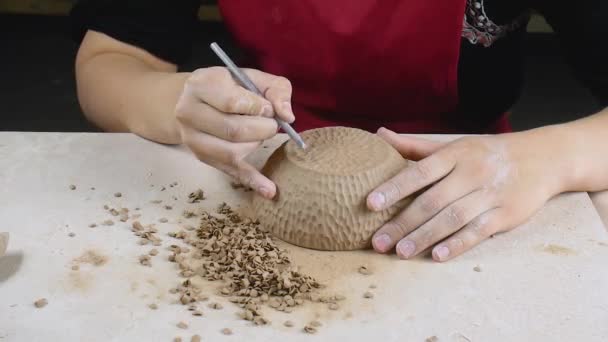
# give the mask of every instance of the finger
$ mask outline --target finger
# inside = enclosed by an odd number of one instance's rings
[[[432,218],[449,205],[471,193],[475,190],[475,183],[468,177],[454,170],[450,175],[420,195],[400,213],[387,222],[375,233],[372,241],[374,247],[378,252],[385,253],[392,249],[399,240]]]
[[[247,69],[246,72],[248,75],[264,95],[272,104],[277,117],[290,123],[295,122],[295,116],[293,112],[291,104],[292,88],[291,82],[286,77],[277,76],[253,69]]]
[[[377,132],[378,135],[390,144],[406,158],[413,160],[419,160],[425,158],[439,150],[441,147],[445,146],[445,143],[432,141],[425,139],[400,135],[386,128],[382,127]]]
[[[415,256],[441,240],[457,231],[481,214],[489,209],[494,207],[486,190],[477,190],[452,204],[443,210],[419,228],[413,231],[408,235],[397,243],[396,248],[397,255],[404,260]],[[439,252],[445,251],[442,248]]]
[[[268,117],[274,117],[274,111],[271,103],[266,99],[246,89],[238,84],[232,77],[229,71],[225,68],[219,67],[200,69],[192,73],[186,84],[185,93],[197,98],[222,112],[228,113],[250,115],[258,115]]]
[[[432,255],[434,260],[442,262],[452,259],[462,254],[483,241],[492,235],[510,228],[510,219],[507,211],[503,208],[495,208],[480,215],[455,234],[444,241],[438,244],[433,248]]]
[[[233,143],[225,141],[211,135],[198,131],[186,126],[182,126],[182,138],[184,142],[200,160],[238,179],[239,182],[253,189],[264,197],[269,198],[275,197],[276,189],[276,185],[270,180],[250,165],[243,160],[250,153],[258,147],[259,143]]]
[[[236,167],[227,167],[224,165],[218,165],[217,168],[237,179],[240,184],[253,189],[259,194],[268,199],[272,199],[276,193],[276,185],[266,177],[258,170],[250,164],[243,160],[241,160]]]
[[[433,183],[442,178],[451,172],[455,165],[454,157],[450,154],[449,149],[444,149],[418,162],[409,166],[370,193],[367,198],[367,204],[368,208],[374,211],[381,211],[391,206],[398,201]]]
[[[195,129],[212,135],[227,141],[236,142],[253,142],[268,139],[274,136],[278,130],[278,126],[276,120],[264,117],[239,115],[229,114],[223,113],[205,103],[196,101],[192,101],[184,104],[179,103],[176,107],[176,116],[181,123],[190,126]]]

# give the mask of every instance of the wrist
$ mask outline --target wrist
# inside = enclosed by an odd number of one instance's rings
[[[585,172],[583,163],[581,163],[581,136],[577,128],[573,127],[569,124],[555,124],[521,132],[521,134],[525,135],[530,139],[522,139],[526,142],[523,148],[533,150],[533,158],[537,158],[543,164],[545,176],[551,180],[551,195],[555,195],[564,192],[584,190],[581,187],[581,180],[584,176]],[[539,148],[532,148],[537,145]]]
[[[150,140],[166,144],[177,144],[181,143],[181,138],[176,117],[174,112],[175,106],[183,90],[184,84],[190,73],[175,73],[155,72],[144,74],[133,83],[139,90],[134,97],[141,97],[130,102],[136,107],[124,106],[124,115],[129,131]]]

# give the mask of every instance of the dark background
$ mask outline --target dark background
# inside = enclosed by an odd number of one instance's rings
[[[0,111],[1,116],[0,130],[11,131],[95,131],[96,129],[85,120],[79,107],[76,95],[73,65],[77,47],[71,39],[69,33],[69,23],[66,16],[0,14]],[[598,109],[588,91],[580,86],[561,57],[559,45],[552,33],[529,33],[526,42],[526,83],[521,99],[512,110],[512,122],[515,129],[520,130],[558,122],[569,121],[591,113]],[[207,22],[201,21],[201,34],[211,36],[229,51],[235,48],[220,22]],[[208,50],[206,43],[195,47],[194,59],[201,65],[217,64],[215,56]]]

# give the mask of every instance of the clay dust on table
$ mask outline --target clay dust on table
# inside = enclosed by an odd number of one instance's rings
[[[84,263],[93,265],[94,266],[100,266],[104,265],[108,261],[107,257],[94,250],[87,250],[79,257],[75,259],[73,261],[81,264]]]

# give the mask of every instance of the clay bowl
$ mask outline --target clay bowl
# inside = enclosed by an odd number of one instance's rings
[[[343,127],[329,127],[306,131],[301,134],[308,146],[306,150],[300,149],[290,140],[278,147],[269,158],[261,171],[277,185],[277,196],[271,200],[265,199],[260,196],[254,196],[252,202],[254,215],[261,225],[275,236],[289,243],[303,247],[320,250],[348,250],[365,249],[371,247],[371,238],[374,232],[411,202],[410,198],[404,199],[389,209],[379,212],[371,212],[366,205],[366,197],[375,188],[392,177],[408,165],[409,161],[405,159],[391,146],[376,135],[363,130]]]

